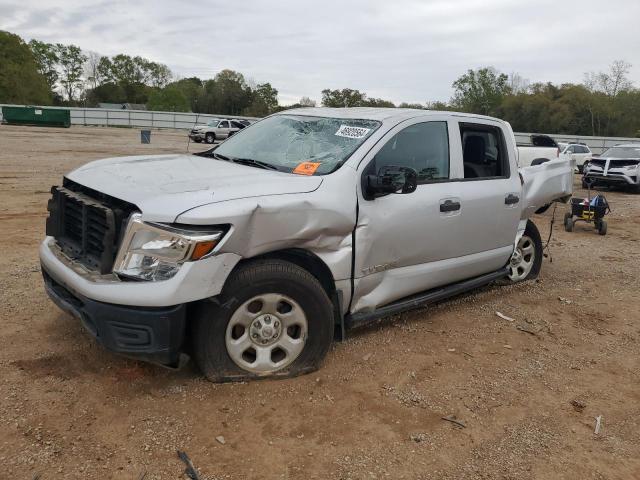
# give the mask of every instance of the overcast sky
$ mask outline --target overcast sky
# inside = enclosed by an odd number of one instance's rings
[[[605,70],[613,60],[622,59],[634,64],[630,75],[636,86],[640,85],[640,0],[451,0],[447,1],[413,0],[228,0],[174,1],[0,0],[0,28],[20,35],[26,40],[33,38],[54,43],[69,43],[106,55],[121,53],[139,55],[168,65],[176,75],[210,78],[223,68],[236,69],[255,82],[269,82],[280,91],[280,103],[289,104],[306,95],[318,101],[324,88],[356,88],[368,94],[397,102],[420,102],[450,99],[451,83],[469,68],[491,65],[506,73],[516,72],[529,81],[582,82],[584,72]]]

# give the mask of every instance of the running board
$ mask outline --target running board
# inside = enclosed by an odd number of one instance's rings
[[[345,327],[348,329],[358,328],[374,322],[384,317],[396,314],[418,307],[434,303],[486,285],[494,281],[506,277],[510,271],[505,267],[497,271],[467,280],[434,289],[412,296],[405,298],[370,312],[357,313],[345,316]]]

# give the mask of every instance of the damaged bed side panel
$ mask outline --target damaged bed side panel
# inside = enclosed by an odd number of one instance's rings
[[[520,170],[523,180],[523,185],[524,207],[521,214],[521,219],[529,218],[538,209],[554,201],[562,201],[566,202],[571,195],[573,190],[573,171],[575,167],[575,161],[562,158],[558,158],[538,165],[521,168]]]

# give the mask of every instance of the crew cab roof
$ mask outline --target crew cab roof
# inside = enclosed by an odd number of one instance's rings
[[[415,109],[374,107],[359,107],[339,108],[317,107],[291,109],[276,113],[275,115],[285,115],[290,114],[323,117],[346,119],[351,119],[372,120],[384,122],[397,123],[410,118],[423,117],[428,117],[438,115],[447,115],[459,117],[473,118],[497,121],[498,122],[505,123],[501,120],[491,117],[479,115],[447,111],[442,111]]]

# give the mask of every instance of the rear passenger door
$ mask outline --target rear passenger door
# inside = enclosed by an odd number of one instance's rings
[[[467,240],[463,255],[477,255],[477,261],[489,270],[495,270],[506,264],[512,252],[520,217],[521,184],[518,172],[510,158],[515,158],[513,142],[508,143],[500,123],[478,119],[470,119],[474,121],[458,121],[457,144],[459,150],[455,153],[461,156],[463,167],[463,176],[459,179],[461,204],[461,219],[464,223]]]

